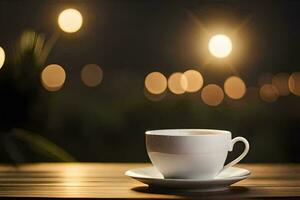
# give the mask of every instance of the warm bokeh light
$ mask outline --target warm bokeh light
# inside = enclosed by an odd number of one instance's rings
[[[0,67],[1,69],[5,61],[5,52],[3,48],[1,46],[0,49]]]
[[[187,88],[187,80],[183,73],[177,72],[171,75],[168,80],[168,87],[171,92],[175,94],[181,94],[185,93],[185,92]]]
[[[217,34],[219,35],[214,35],[209,41],[208,46],[210,53],[214,56],[218,58],[224,58],[230,55],[230,54],[232,50],[232,43],[231,39],[227,36],[222,34]]]
[[[74,9],[67,9],[63,11],[62,11],[59,16],[58,19],[58,23],[60,28],[64,31],[69,33],[73,33],[78,31],[81,28],[83,21],[81,13],[78,10]]]
[[[183,73],[184,77],[183,75],[182,80],[183,81],[182,85],[186,84],[183,82],[187,81],[186,91],[189,92],[196,92],[202,88],[203,84],[203,78],[200,72],[199,72],[195,70],[188,70]]]
[[[289,78],[288,82],[289,90],[295,95],[300,96],[300,72],[294,72],[294,74],[293,72]]]
[[[285,73],[279,73],[275,75],[272,80],[272,85],[275,86],[279,94],[279,95],[284,96],[288,95],[290,93],[288,83],[289,78],[289,74]]]
[[[222,88],[215,84],[209,84],[203,88],[201,93],[201,97],[204,103],[211,106],[216,106],[220,104],[222,102],[224,98],[224,94]]]
[[[59,65],[55,64],[49,64],[42,72],[41,77],[42,85],[49,91],[57,91],[62,87],[64,83],[66,78],[66,74],[64,69]]]
[[[166,90],[167,86],[167,80],[165,76],[162,73],[158,72],[153,72],[149,74],[148,74],[145,79],[145,86],[148,91],[153,94],[160,94],[164,92]]]
[[[277,89],[271,84],[266,84],[261,87],[259,92],[261,99],[267,102],[271,103],[276,101],[279,96]]]
[[[81,79],[86,86],[90,87],[94,87],[100,84],[103,78],[103,72],[101,68],[96,64],[88,64],[83,67],[81,71]]]
[[[224,90],[227,96],[233,99],[239,99],[243,97],[245,95],[246,91],[246,86],[243,80],[240,78],[236,76],[232,76],[228,78],[227,78],[224,84]]]

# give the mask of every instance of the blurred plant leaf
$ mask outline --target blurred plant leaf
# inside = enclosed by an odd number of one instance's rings
[[[60,32],[56,32],[44,43],[43,44],[43,51],[40,52],[40,58],[41,64],[44,64],[46,61],[49,55],[53,48],[60,36]]]
[[[39,153],[43,155],[54,159],[60,161],[68,162],[72,162],[76,161],[76,159],[64,150],[58,146],[47,139],[41,136],[25,130],[21,129],[13,129],[11,133],[13,137],[14,137],[19,140],[29,144],[32,149]]]
[[[14,56],[12,62],[14,66],[14,75],[15,81],[19,82],[23,89],[27,90],[33,88],[33,85],[39,85],[38,83],[40,80],[40,74],[51,51],[59,38],[59,33],[54,33],[50,38],[46,40],[45,34],[38,33],[34,31],[28,30],[29,31],[24,31],[21,35],[14,48]]]
[[[15,47],[15,55],[14,60],[17,65],[27,64],[29,63],[34,66],[26,66],[29,67],[36,67],[40,66],[44,63],[45,59],[41,59],[41,55],[43,54],[45,43],[45,36],[42,34],[37,33],[33,31],[24,31],[21,35],[21,36]]]

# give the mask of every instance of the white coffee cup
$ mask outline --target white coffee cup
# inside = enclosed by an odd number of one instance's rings
[[[205,180],[212,179],[224,169],[232,166],[236,164],[245,157],[249,150],[249,143],[244,137],[237,137],[231,140],[231,132],[222,130],[198,129],[170,129],[168,130],[160,130],[146,131],[146,145],[148,154],[152,163],[162,174],[164,178],[177,179],[192,179]],[[234,144],[239,141],[243,142],[245,144],[245,148],[242,154],[230,163],[224,166],[225,161],[227,157],[228,151],[232,151]]]

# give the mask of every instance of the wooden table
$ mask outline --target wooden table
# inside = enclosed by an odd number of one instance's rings
[[[0,197],[38,197],[42,198],[46,197],[55,198],[128,198],[139,199],[150,198],[148,199],[196,198],[215,199],[220,197],[229,199],[261,197],[300,197],[300,164],[244,164],[239,166],[250,170],[252,173],[251,177],[232,186],[226,191],[214,193],[198,193],[194,192],[188,193],[179,193],[173,192],[169,193],[150,191],[147,186],[123,175],[126,170],[149,165],[150,164],[92,163],[72,163],[68,164],[48,163],[43,163],[39,164],[29,164],[17,166],[5,165],[0,165]]]

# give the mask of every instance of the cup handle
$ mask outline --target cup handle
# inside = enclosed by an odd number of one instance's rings
[[[235,138],[231,140],[231,142],[229,150],[231,152],[233,149],[235,143],[240,141],[244,143],[245,147],[245,148],[242,154],[238,157],[226,165],[224,166],[223,170],[225,169],[233,166],[242,160],[247,154],[249,150],[249,145],[248,141],[244,138],[242,137],[235,137]]]

